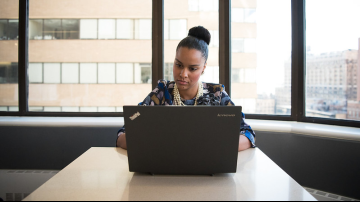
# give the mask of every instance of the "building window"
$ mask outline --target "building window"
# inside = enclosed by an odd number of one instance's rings
[[[44,83],[53,84],[60,84],[61,82],[61,64],[59,63],[44,63]]]
[[[62,22],[63,35],[63,39],[79,39],[80,37],[80,24],[79,20],[75,19],[63,19]]]
[[[115,39],[115,28],[116,24],[115,19],[99,19],[99,39]]]
[[[219,83],[219,66],[207,66],[201,79],[203,82],[214,83]]]
[[[32,83],[43,83],[43,64],[41,63],[29,63],[28,76],[29,74],[29,82]]]
[[[135,63],[135,83],[141,84],[151,84],[152,80],[152,76],[151,71],[152,73],[151,64],[147,63]]]
[[[123,84],[130,84],[134,83],[134,67],[133,63],[117,63],[116,66],[116,83]]]
[[[173,63],[167,63],[165,64],[164,75],[164,79],[168,81],[174,81],[173,72]]]
[[[257,13],[256,9],[240,8],[232,8],[232,22],[243,23],[256,23],[256,13]]]
[[[135,39],[139,39],[148,40],[152,39],[152,20],[150,19],[138,19],[140,20],[135,20]]]
[[[0,63],[0,84],[3,83],[18,83],[18,63]]]
[[[256,39],[248,38],[244,39],[238,38],[233,38],[232,45],[232,52],[245,53],[256,53],[257,51],[257,43]]]
[[[6,20],[0,20],[0,40],[6,40],[8,39],[7,34],[7,27],[8,21]]]
[[[97,82],[97,64],[95,63],[80,63],[80,83],[83,84],[96,84]]]
[[[189,11],[193,11],[198,12],[198,11],[205,12],[213,11],[217,12],[219,9],[219,5],[218,0],[188,0],[188,7]]]
[[[181,40],[187,36],[187,31],[188,33],[187,26],[187,21],[184,19],[172,19],[170,20],[165,20],[164,29],[165,29],[164,36],[165,40]]]
[[[32,19],[34,20],[29,20],[29,36],[30,40],[42,40],[43,38],[43,20],[38,20]]]
[[[117,26],[116,24],[117,30],[117,39],[133,39],[134,37],[134,20],[130,19],[117,19]]]
[[[219,30],[209,30],[209,31],[211,35],[211,39],[209,47],[212,47],[219,48]]]
[[[62,63],[62,72],[61,70],[62,75],[61,79],[63,84],[78,84],[79,82],[79,64],[77,63]]]
[[[116,64],[114,63],[99,63],[98,66],[98,83],[101,84],[115,84],[116,74],[115,75]]]
[[[98,20],[94,19],[81,19],[80,22],[80,39],[97,39],[98,37]]]
[[[57,19],[48,19],[44,20],[44,39],[46,40],[59,39],[63,39],[63,33],[61,25],[61,20]]]

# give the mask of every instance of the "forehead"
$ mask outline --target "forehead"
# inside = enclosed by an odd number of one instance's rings
[[[180,62],[185,63],[191,64],[196,63],[200,64],[205,62],[205,58],[202,55],[201,51],[200,51],[196,49],[190,49],[186,47],[180,47],[176,53],[176,59],[180,60]]]

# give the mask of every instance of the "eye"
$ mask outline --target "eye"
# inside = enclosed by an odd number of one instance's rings
[[[175,63],[176,67],[181,68],[182,67],[181,64],[177,63]]]
[[[190,68],[191,71],[196,71],[198,69],[196,68]]]

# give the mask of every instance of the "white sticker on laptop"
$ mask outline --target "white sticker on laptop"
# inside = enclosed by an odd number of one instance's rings
[[[129,118],[133,121],[141,115],[138,111],[137,113],[136,113],[132,116]]]

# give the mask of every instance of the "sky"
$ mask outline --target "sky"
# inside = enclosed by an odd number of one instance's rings
[[[274,94],[277,87],[282,87],[284,83],[284,62],[291,57],[291,0],[258,0],[257,15],[257,58],[258,56],[257,74],[258,94]],[[360,17],[360,0],[308,0],[306,3],[306,37],[307,47],[310,47],[311,53],[316,54],[353,49],[357,50],[359,45],[360,31],[359,21]]]

